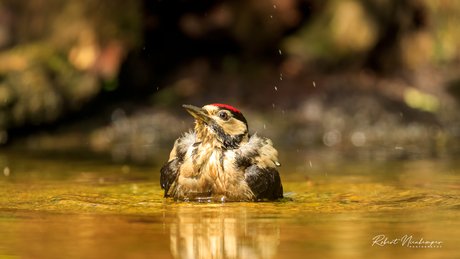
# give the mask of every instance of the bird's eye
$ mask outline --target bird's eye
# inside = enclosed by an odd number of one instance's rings
[[[225,112],[221,112],[219,115],[221,119],[226,120],[228,119],[228,114]]]

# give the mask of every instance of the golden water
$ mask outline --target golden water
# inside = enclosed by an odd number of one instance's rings
[[[316,159],[312,165],[304,161],[294,161],[291,166],[283,166],[281,171],[286,198],[279,202],[243,203],[189,203],[164,200],[160,189],[158,167],[117,165],[99,160],[85,160],[24,156],[2,153],[0,157],[0,259],[5,258],[384,258],[393,257],[416,258],[460,258],[460,221],[460,163],[436,160],[383,162],[337,161],[332,162],[325,159]],[[397,244],[373,245],[373,238],[383,234],[389,242],[398,238]],[[414,241],[437,241],[434,245],[402,244],[404,235]]]

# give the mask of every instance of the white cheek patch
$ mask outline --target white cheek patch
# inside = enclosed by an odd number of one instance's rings
[[[247,130],[246,125],[245,123],[234,118],[231,118],[227,121],[218,121],[219,126],[228,134],[231,135],[238,135],[246,133]]]

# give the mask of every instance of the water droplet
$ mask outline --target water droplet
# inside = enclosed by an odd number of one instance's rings
[[[282,52],[279,48],[279,54],[282,55]]]
[[[309,161],[310,167],[312,167],[312,165],[311,161]],[[327,175],[327,174],[326,173],[326,175]]]
[[[273,5],[274,9],[276,9],[276,5]]]
[[[273,102],[272,106],[275,107],[275,104]]]
[[[159,87],[157,87],[157,90],[159,90]]]
[[[273,18],[272,14],[271,16],[270,14],[270,18]]]
[[[266,129],[266,125],[264,123],[264,129]]]
[[[316,85],[314,81],[313,82],[313,86],[316,87]]]
[[[277,90],[277,87],[275,85],[274,89]]]
[[[284,110],[282,110],[283,115],[284,114]]]
[[[282,77],[280,77],[280,81],[282,81]]]

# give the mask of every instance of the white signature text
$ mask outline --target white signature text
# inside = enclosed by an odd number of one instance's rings
[[[377,246],[394,245],[398,245],[405,246],[413,248],[414,247],[419,248],[440,248],[442,245],[443,241],[434,241],[424,240],[423,238],[417,239],[413,238],[413,236],[404,235],[402,238],[390,239],[384,235],[378,235],[373,238],[373,241],[372,246],[377,245]]]

